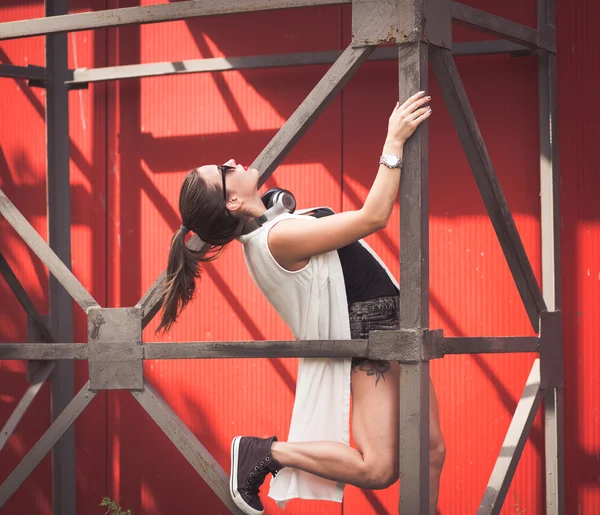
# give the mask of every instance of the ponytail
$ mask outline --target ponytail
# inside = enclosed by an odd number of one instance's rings
[[[163,298],[163,310],[160,324],[156,332],[168,332],[185,307],[193,297],[195,289],[195,280],[200,277],[200,271],[199,263],[202,258],[203,250],[195,251],[188,248],[185,241],[185,231],[180,228],[172,238],[168,259]]]
[[[233,217],[227,211],[223,202],[222,191],[208,186],[196,171],[192,170],[187,176],[182,186],[179,202],[179,208],[184,224],[174,235],[171,241],[162,300],[162,309],[161,322],[156,332],[168,332],[183,310],[194,296],[196,281],[201,275],[201,263],[211,261],[217,258],[226,245],[238,237],[242,232],[244,221]],[[187,245],[185,239],[188,230],[186,226],[196,233],[194,245]]]

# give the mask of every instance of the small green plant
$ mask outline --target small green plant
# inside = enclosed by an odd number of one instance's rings
[[[513,490],[514,502],[513,506],[514,508],[514,515],[523,515],[526,511],[526,509],[521,510],[520,507],[520,502],[518,494],[514,491]]]
[[[115,502],[108,497],[104,497],[100,505],[99,506],[108,508],[104,515],[132,515],[131,509],[124,510]]]

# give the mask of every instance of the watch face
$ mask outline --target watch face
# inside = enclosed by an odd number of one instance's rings
[[[387,165],[392,167],[397,165],[399,161],[399,160],[398,156],[394,155],[387,155],[385,159]]]

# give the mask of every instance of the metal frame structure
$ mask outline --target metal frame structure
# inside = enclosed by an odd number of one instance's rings
[[[538,352],[477,513],[499,514],[537,411],[544,399],[545,420],[546,509],[550,515],[564,515],[562,333],[561,329],[557,135],[556,49],[554,0],[537,0],[538,24],[536,30],[450,0],[222,0],[218,2],[193,1],[67,15],[67,0],[46,0],[46,17],[0,24],[0,40],[46,35],[46,68],[0,65],[0,76],[30,79],[32,85],[47,87],[48,190],[49,246],[0,190],[0,212],[51,271],[49,323],[37,311],[1,253],[0,270],[28,315],[36,336],[27,343],[0,344],[0,360],[28,360],[31,385],[0,433],[0,448],[4,445],[45,380],[51,377],[53,422],[0,488],[0,508],[52,448],[54,513],[75,514],[73,423],[100,390],[129,390],[232,513],[241,513],[229,497],[227,474],[143,376],[143,359],[194,359],[248,357],[366,357],[401,361],[400,434],[401,513],[416,515],[428,514],[429,418],[429,362],[448,354]],[[70,239],[68,90],[91,82],[169,74],[320,63],[334,63],[254,162],[262,185],[356,70],[368,59],[398,59],[400,102],[416,91],[427,89],[430,62],[441,89],[536,337],[450,338],[429,327],[429,239],[428,128],[425,122],[405,145],[405,167],[401,189],[401,257],[400,330],[372,332],[367,340],[142,343],[142,331],[158,310],[164,273],[133,308],[102,308],[70,271]],[[199,16],[352,2],[353,39],[344,52],[204,60],[75,70],[67,70],[67,32],[183,19]],[[452,54],[531,53],[538,55],[543,292],[538,285],[466,95]],[[452,22],[496,36],[500,41],[452,44]],[[88,343],[73,343],[71,297],[88,316]],[[89,382],[73,397],[72,359],[89,361]],[[195,235],[187,244],[197,249],[204,244]]]

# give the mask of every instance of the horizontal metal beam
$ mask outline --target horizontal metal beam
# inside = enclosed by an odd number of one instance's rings
[[[179,359],[202,358],[243,358],[286,357],[368,357],[368,340],[360,340],[321,341],[264,341],[210,342],[170,343],[148,343],[143,345],[145,359]]]
[[[351,3],[351,0],[218,0],[206,1],[189,0],[175,3],[113,9],[7,22],[0,24],[0,40],[13,39],[59,33],[71,32],[135,24],[146,24],[187,19],[195,17],[229,14],[257,11]],[[537,30],[457,2],[452,2],[452,17],[455,22],[531,48],[537,48],[540,44]],[[542,48],[554,52],[553,44],[543,44]]]
[[[280,357],[368,357],[368,340],[301,341],[250,341],[216,342],[148,343],[142,346],[144,359],[191,359],[214,358],[238,358],[242,357],[253,358]],[[71,359],[84,360],[89,358],[89,344],[75,343],[55,343],[51,344],[35,343],[5,343],[0,345],[0,360],[48,360]]]
[[[83,360],[88,359],[88,345],[75,343],[0,343],[0,360]]]
[[[50,271],[81,307],[85,311],[92,306],[98,306],[98,303],[67,267],[23,216],[1,189],[0,192],[0,213],[8,222],[37,256],[43,261]]]
[[[486,41],[471,41],[467,42],[453,43],[452,55],[456,57],[465,56],[488,55],[508,54],[514,56],[531,55],[532,49],[514,42],[505,40],[488,40]]]
[[[136,24],[147,24],[160,22],[181,20],[196,17],[239,13],[255,11],[348,3],[352,0],[196,0],[188,0],[183,2],[114,9],[16,21],[0,24],[0,40],[15,39],[57,33],[71,32]]]
[[[539,338],[535,337],[445,337],[443,345],[444,354],[469,354],[492,353],[508,353],[531,352],[539,352]]]
[[[167,62],[118,66],[92,69],[73,69],[73,79],[68,81],[67,84],[79,84],[95,82],[181,74],[202,73],[261,68],[269,68],[333,63],[341,55],[340,51],[287,54],[201,59],[173,62]]]
[[[128,65],[90,69],[86,68],[76,69],[72,71],[73,78],[65,83],[71,85],[78,85],[96,82],[121,80],[147,77],[253,69],[260,69],[310,65],[333,64],[339,57],[342,51],[333,51],[268,55],[200,59],[183,61]],[[503,54],[522,55],[530,53],[530,49],[512,42],[500,40],[455,43],[452,52],[453,56],[487,55]],[[368,59],[368,61],[376,61],[397,60],[398,54],[396,46],[378,47]]]
[[[352,340],[338,340],[244,341],[222,342],[181,342],[169,343],[151,342],[143,344],[143,359],[193,359],[238,358],[305,357],[309,358],[326,357],[338,358],[345,357],[369,357],[376,349],[375,343],[370,350],[368,339],[354,339]],[[539,339],[535,337],[451,337],[443,339],[442,349],[444,354],[507,353],[539,352]],[[82,343],[0,343],[0,360],[88,360],[89,345]],[[378,331],[375,335],[379,338],[388,331]]]
[[[502,39],[505,39],[530,48],[537,48],[543,45],[541,48],[554,52],[555,48],[546,42],[541,42],[536,29],[529,27],[458,2],[452,2],[452,18],[456,23],[467,27],[476,30],[493,35]]]
[[[6,64],[0,64],[0,77],[19,79],[39,80],[46,80],[47,77],[45,67],[30,65],[24,67]]]

